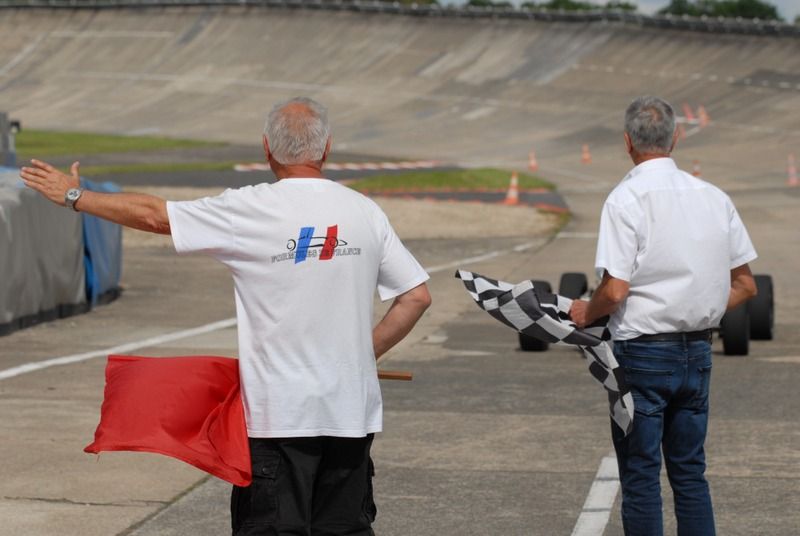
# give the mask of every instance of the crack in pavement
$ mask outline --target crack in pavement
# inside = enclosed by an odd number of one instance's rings
[[[60,504],[84,506],[101,506],[124,507],[159,506],[169,505],[170,501],[146,500],[138,500],[119,502],[103,502],[79,501],[63,498],[29,497],[1,496],[0,501],[21,501],[42,502],[56,504]]]

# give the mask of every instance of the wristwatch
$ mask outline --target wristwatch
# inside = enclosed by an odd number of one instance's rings
[[[74,206],[81,196],[84,190],[80,188],[69,188],[65,194],[65,206],[77,212],[79,210]]]

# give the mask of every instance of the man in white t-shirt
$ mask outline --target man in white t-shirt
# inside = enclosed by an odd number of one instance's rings
[[[25,183],[53,201],[133,228],[172,235],[177,253],[204,253],[227,265],[234,279],[238,325],[240,372],[253,469],[253,484],[246,488],[234,487],[231,504],[233,534],[239,536],[261,534],[336,534],[371,535],[375,512],[371,482],[373,470],[369,454],[374,433],[382,430],[382,404],[375,359],[405,337],[430,303],[425,271],[403,245],[380,208],[368,198],[322,176],[322,167],[331,148],[326,109],[311,99],[297,98],[277,105],[269,115],[264,137],[264,151],[278,182],[228,190],[219,196],[188,202],[167,202],[155,196],[136,194],[105,194],[79,190],[77,162],[68,176],[38,160],[20,172]],[[372,328],[373,298],[376,287],[382,300],[395,299],[384,318]]]
[[[608,197],[602,210],[595,268],[602,281],[589,302],[576,300],[569,314],[580,328],[608,315],[615,354],[631,387],[635,405],[634,427],[627,437],[611,425],[622,485],[622,515],[625,535],[658,536],[663,534],[659,476],[663,455],[675,501],[678,534],[697,536],[715,535],[713,511],[705,470],[704,443],[707,429],[709,384],[711,368],[711,328],[717,327],[724,313],[755,295],[756,286],[748,264],[757,257],[741,219],[729,197],[714,186],[678,169],[670,155],[676,142],[674,112],[669,104],[656,97],[639,97],[630,104],[625,115],[625,146],[635,166]]]

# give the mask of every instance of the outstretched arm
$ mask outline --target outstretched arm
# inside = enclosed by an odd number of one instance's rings
[[[74,205],[77,210],[132,228],[160,234],[171,234],[165,200],[153,195],[130,193],[104,193],[85,191]],[[20,175],[25,184],[56,204],[64,206],[66,190],[79,187],[79,162],[74,162],[71,167],[71,174],[67,175],[45,162],[32,159],[31,166],[22,167]]]
[[[424,283],[396,297],[386,314],[373,330],[373,343],[376,360],[382,355],[399,342],[408,334],[431,303],[431,298],[427,287]]]

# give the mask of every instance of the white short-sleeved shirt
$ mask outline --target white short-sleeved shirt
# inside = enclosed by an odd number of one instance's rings
[[[394,298],[426,281],[429,276],[399,240],[384,213],[373,201],[353,190],[326,179],[293,178],[224,192],[221,196],[188,202],[169,202],[167,206],[173,241],[178,253],[199,252],[209,254],[228,266],[234,278],[238,325],[240,372],[248,432],[251,437],[288,437],[317,436],[359,437],[382,430],[382,404],[372,340],[373,297],[376,287],[382,300]]]
[[[609,326],[613,340],[626,340],[645,334],[684,332],[716,327],[725,312],[730,290],[730,270],[754,260],[757,256],[746,230],[730,198],[718,188],[678,169],[671,157],[647,160],[635,167],[610,194],[602,210],[595,267],[600,278],[605,270],[613,277],[629,282],[630,290],[628,297],[610,319]]]

